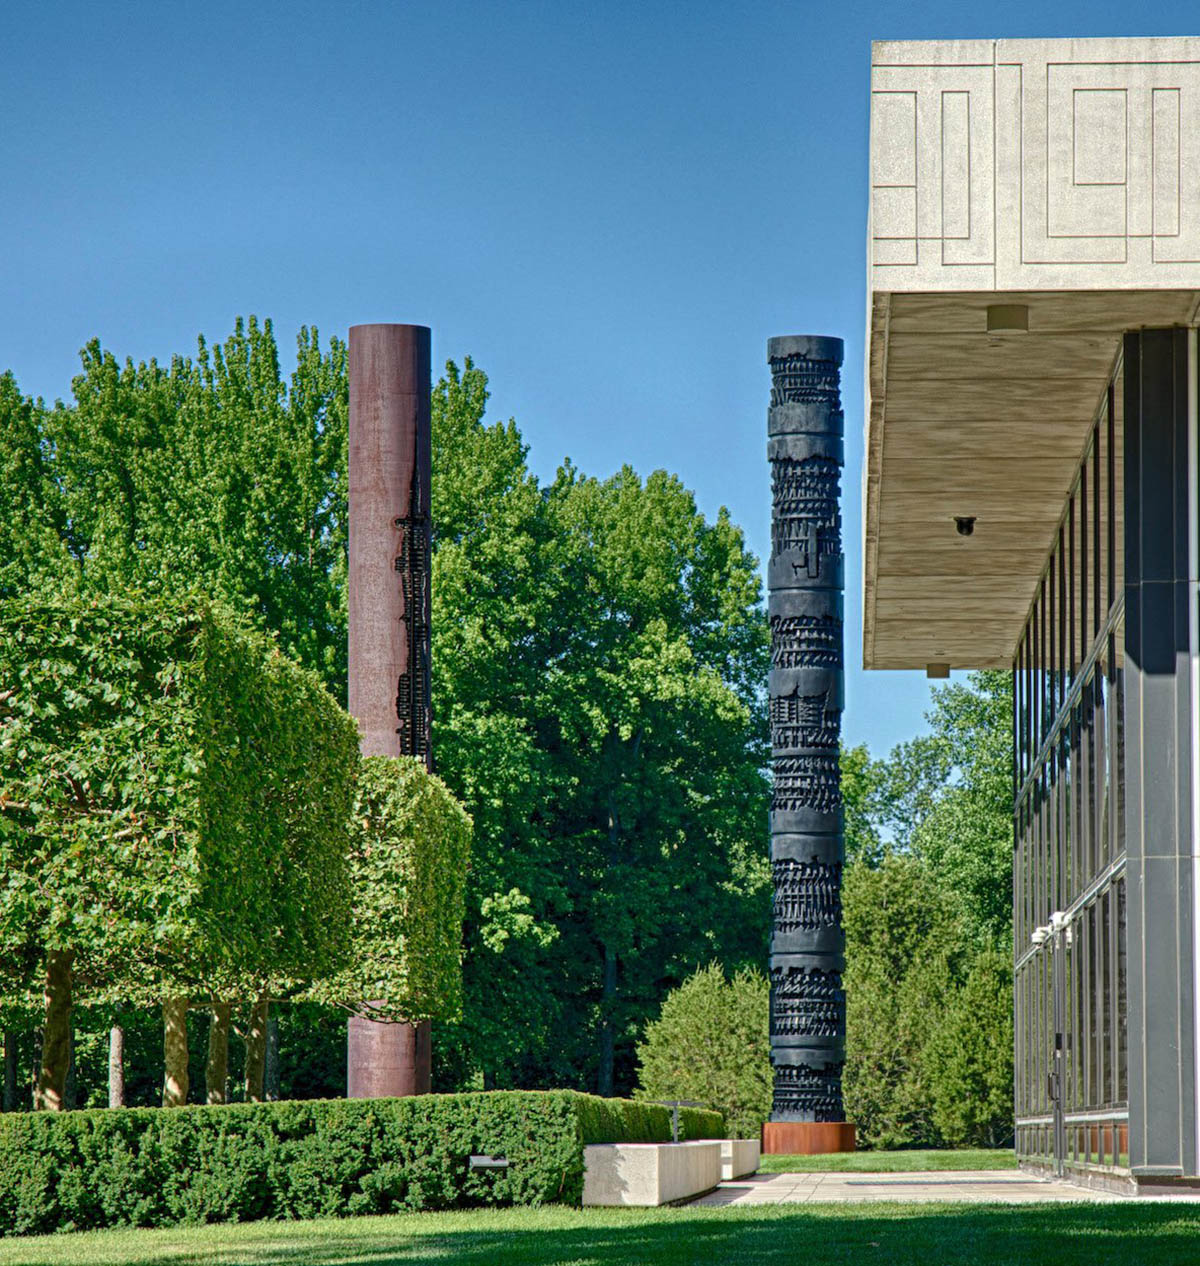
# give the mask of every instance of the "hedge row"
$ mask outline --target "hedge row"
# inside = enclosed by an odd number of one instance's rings
[[[670,1112],[667,1108],[568,1092],[503,1091],[384,1100],[284,1102],[173,1109],[136,1109],[0,1115],[0,1235],[115,1226],[155,1226],[268,1219],[297,1219],[471,1206],[581,1202],[585,1143],[670,1139]],[[721,1137],[724,1122],[717,1112],[681,1110],[681,1136]],[[479,1153],[509,1158],[508,1170],[471,1172],[468,1157]]]

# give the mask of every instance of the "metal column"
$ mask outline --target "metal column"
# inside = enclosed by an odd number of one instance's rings
[[[398,324],[352,326],[349,333],[349,570],[348,574],[349,710],[358,719],[363,755],[416,756],[430,766],[430,565],[431,335],[427,327]],[[348,1027],[348,1098],[372,1098],[426,1093],[430,1088],[430,1025],[376,1022],[364,1016],[352,1017]]]
[[[1125,741],[1125,806],[1128,906],[1128,970],[1129,1161],[1133,1176],[1144,1184],[1197,1175],[1196,936],[1196,841],[1194,830],[1196,784],[1195,717],[1196,598],[1195,519],[1195,330],[1161,329],[1128,333],[1124,341]]]

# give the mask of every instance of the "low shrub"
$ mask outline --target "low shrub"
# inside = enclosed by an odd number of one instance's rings
[[[295,1219],[490,1205],[581,1203],[584,1145],[597,1142],[656,1141],[670,1139],[670,1110],[662,1106],[596,1098],[568,1091],[502,1091],[383,1100],[335,1100],[156,1109],[0,1115],[0,1235],[118,1226],[156,1226],[269,1219]],[[718,1112],[681,1111],[681,1135],[719,1137],[724,1125]],[[497,1171],[470,1171],[470,1154],[506,1156],[511,1167]]]
[[[717,1105],[733,1138],[757,1138],[771,1110],[772,1082],[769,1036],[769,985],[762,973],[744,970],[727,980],[721,965],[713,963],[690,976],[664,999],[659,1017],[648,1025],[637,1049],[639,1099],[689,1099]]]

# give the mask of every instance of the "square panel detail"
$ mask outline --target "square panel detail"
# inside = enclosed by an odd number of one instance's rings
[[[1200,39],[1189,38],[880,43],[874,47],[872,77],[871,175],[873,211],[871,235],[872,288],[880,291],[1157,288],[1190,288],[1200,284]],[[901,187],[914,190],[916,241],[913,251],[898,248],[910,221],[910,204],[892,191]]]

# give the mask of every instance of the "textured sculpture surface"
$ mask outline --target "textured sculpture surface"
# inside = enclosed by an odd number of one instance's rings
[[[845,1027],[841,895],[843,814],[838,765],[843,689],[843,569],[840,506],[843,419],[839,387],[842,341],[812,336],[771,339],[767,354],[773,378],[768,417],[768,448],[773,490],[772,549],[768,570],[772,661],[769,709],[772,749],[771,853],[774,892],[771,964],[771,1041],[774,1076],[773,1122],[843,1122],[841,1081]]]

